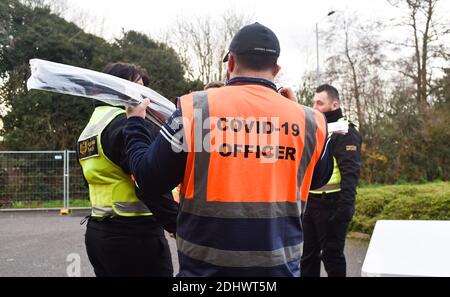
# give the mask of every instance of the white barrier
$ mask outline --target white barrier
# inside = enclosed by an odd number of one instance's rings
[[[362,269],[362,276],[389,276],[394,277],[398,276],[423,277],[450,277],[450,221],[382,221],[377,222],[372,236]]]

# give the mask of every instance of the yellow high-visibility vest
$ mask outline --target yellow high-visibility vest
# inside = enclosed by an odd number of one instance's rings
[[[341,181],[341,174],[335,157],[333,157],[334,166],[333,171],[333,173],[330,179],[327,183],[327,184],[318,189],[312,190],[311,189],[310,193],[315,194],[320,194],[325,193],[325,194],[338,192],[341,191],[340,185]]]
[[[102,132],[113,119],[120,115],[125,113],[124,109],[110,106],[101,106],[96,108],[89,122],[80,136],[78,142],[78,155],[84,176],[89,186],[89,195],[92,207],[92,216],[96,217],[115,216],[133,217],[142,216],[150,216],[152,214],[145,204],[136,197],[135,185],[131,176],[123,171],[120,167],[111,161],[104,153],[101,142],[101,136]]]

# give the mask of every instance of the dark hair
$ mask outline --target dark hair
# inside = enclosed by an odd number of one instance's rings
[[[324,85],[320,85],[316,90],[316,93],[320,93],[325,91],[330,99],[333,101],[340,101],[339,94],[338,90],[334,87],[328,84],[322,84]]]
[[[220,81],[214,81],[209,83],[204,87],[204,91],[205,90],[213,88],[220,88],[224,86],[225,85],[224,82]]]
[[[277,66],[278,57],[269,55],[250,53],[252,54],[233,54],[236,60],[236,63],[240,66],[250,70],[259,71],[273,69]]]
[[[103,70],[103,72],[108,74],[128,80],[135,82],[142,78],[144,85],[148,85],[149,81],[149,77],[146,70],[139,65],[121,62],[115,63],[108,63]]]

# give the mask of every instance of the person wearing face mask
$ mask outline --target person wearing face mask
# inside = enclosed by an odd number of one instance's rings
[[[301,262],[301,275],[307,277],[320,277],[321,260],[329,277],[346,277],[346,261],[344,253],[345,240],[348,228],[354,214],[356,189],[360,173],[362,140],[355,124],[349,121],[348,134],[331,134],[331,141],[334,160],[334,168],[332,176],[326,185],[318,189],[311,190],[309,195],[303,220],[304,234],[304,244]],[[341,110],[339,94],[336,88],[330,85],[326,84],[318,87],[315,94],[313,108],[324,113],[328,123],[347,121]]]
[[[85,241],[87,253],[97,277],[173,277],[173,270],[170,251],[164,233],[164,229],[171,233],[175,232],[178,205],[170,193],[163,193],[144,197],[142,192],[136,186],[129,167],[128,159],[126,155],[124,137],[122,130],[126,122],[125,108],[112,106],[100,101],[94,101],[95,109],[89,122],[79,138],[77,145],[77,153],[84,177],[89,187],[89,196],[92,207],[86,230]],[[143,85],[148,85],[149,79],[144,69],[137,65],[125,63],[109,63],[102,72]],[[159,128],[151,122],[146,121],[143,123],[147,138],[150,142],[158,135]]]

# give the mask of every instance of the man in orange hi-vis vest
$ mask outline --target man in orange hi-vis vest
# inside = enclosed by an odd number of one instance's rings
[[[158,137],[151,144],[143,127],[147,99],[140,106],[127,108],[128,121],[123,131],[126,136],[127,155],[138,186],[150,196],[173,189],[181,181],[180,204],[176,234],[180,268],[179,276],[300,276],[301,246],[303,239],[299,201],[306,198],[310,189],[323,186],[331,176],[333,165],[332,156],[328,148],[326,120],[322,113],[296,103],[279,94],[273,81],[280,69],[277,62],[281,50],[276,35],[268,28],[258,23],[242,27],[233,39],[224,61],[228,63],[228,80],[225,87],[189,94],[180,98],[177,110],[163,127]]]

